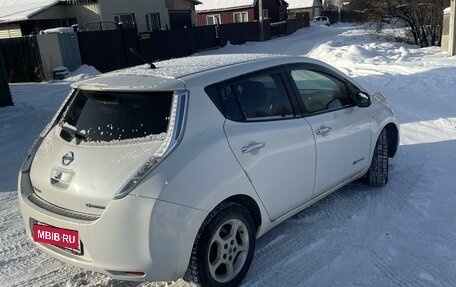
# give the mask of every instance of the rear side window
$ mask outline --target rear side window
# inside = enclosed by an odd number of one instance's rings
[[[172,93],[137,93],[95,92],[78,90],[63,119],[62,126],[68,128],[62,128],[61,137],[69,142],[75,136],[85,142],[107,142],[141,138],[145,138],[154,135],[159,135],[167,131],[172,99]]]
[[[279,74],[268,75],[252,78],[227,85],[219,87],[219,92],[224,112],[227,117],[233,120],[242,120],[246,121],[253,120],[269,120],[287,118],[295,116],[286,90]]]

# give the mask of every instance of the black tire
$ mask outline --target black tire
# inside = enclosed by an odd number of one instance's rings
[[[218,286],[222,287],[237,286],[242,280],[248,271],[253,257],[255,245],[255,232],[253,219],[247,210],[241,205],[234,203],[222,203],[211,212],[203,223],[195,240],[188,268],[186,273],[183,279],[199,284],[203,287],[210,286]],[[216,267],[211,267],[214,262],[221,263]],[[234,272],[229,272],[231,267]]]
[[[388,181],[388,140],[387,133],[386,129],[383,129],[378,138],[375,148],[371,165],[367,173],[367,181],[369,185],[374,186],[385,186]]]

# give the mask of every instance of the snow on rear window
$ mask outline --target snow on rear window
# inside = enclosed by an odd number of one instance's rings
[[[66,112],[65,116],[61,125],[62,129],[60,136],[65,140],[71,141],[75,138],[86,143],[107,142],[113,143],[120,142],[130,142],[135,139],[152,140],[159,140],[163,138],[167,130],[172,99],[172,92],[139,93],[119,92],[98,92],[77,90],[73,101]]]

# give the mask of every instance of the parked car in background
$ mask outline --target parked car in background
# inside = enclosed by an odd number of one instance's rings
[[[388,180],[388,159],[395,155],[399,141],[398,122],[382,94],[370,94],[346,75],[322,62],[303,57],[260,55],[250,54],[205,56],[176,59],[113,72],[73,84],[71,94],[31,148],[19,174],[19,203],[27,233],[40,249],[65,262],[122,280],[151,281],[170,281],[182,277],[205,286],[237,286],[248,271],[254,252],[256,239],[278,224],[354,180],[362,178],[372,186],[384,186]]]
[[[330,22],[328,17],[326,16],[316,16],[318,17],[313,17],[313,23],[319,25],[321,25],[330,26]]]

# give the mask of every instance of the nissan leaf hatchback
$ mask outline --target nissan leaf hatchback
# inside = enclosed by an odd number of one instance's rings
[[[60,260],[122,280],[171,281],[182,277],[205,286],[236,286],[246,274],[252,261],[256,239],[276,225],[350,182],[363,176],[370,185],[381,186],[388,182],[388,159],[395,155],[399,143],[398,122],[382,94],[370,94],[350,78],[324,63],[304,57],[276,56],[251,54],[190,57],[156,63],[156,69],[146,65],[105,74],[73,84],[73,89],[55,116],[32,146],[19,174],[19,203],[28,236],[44,251]]]

